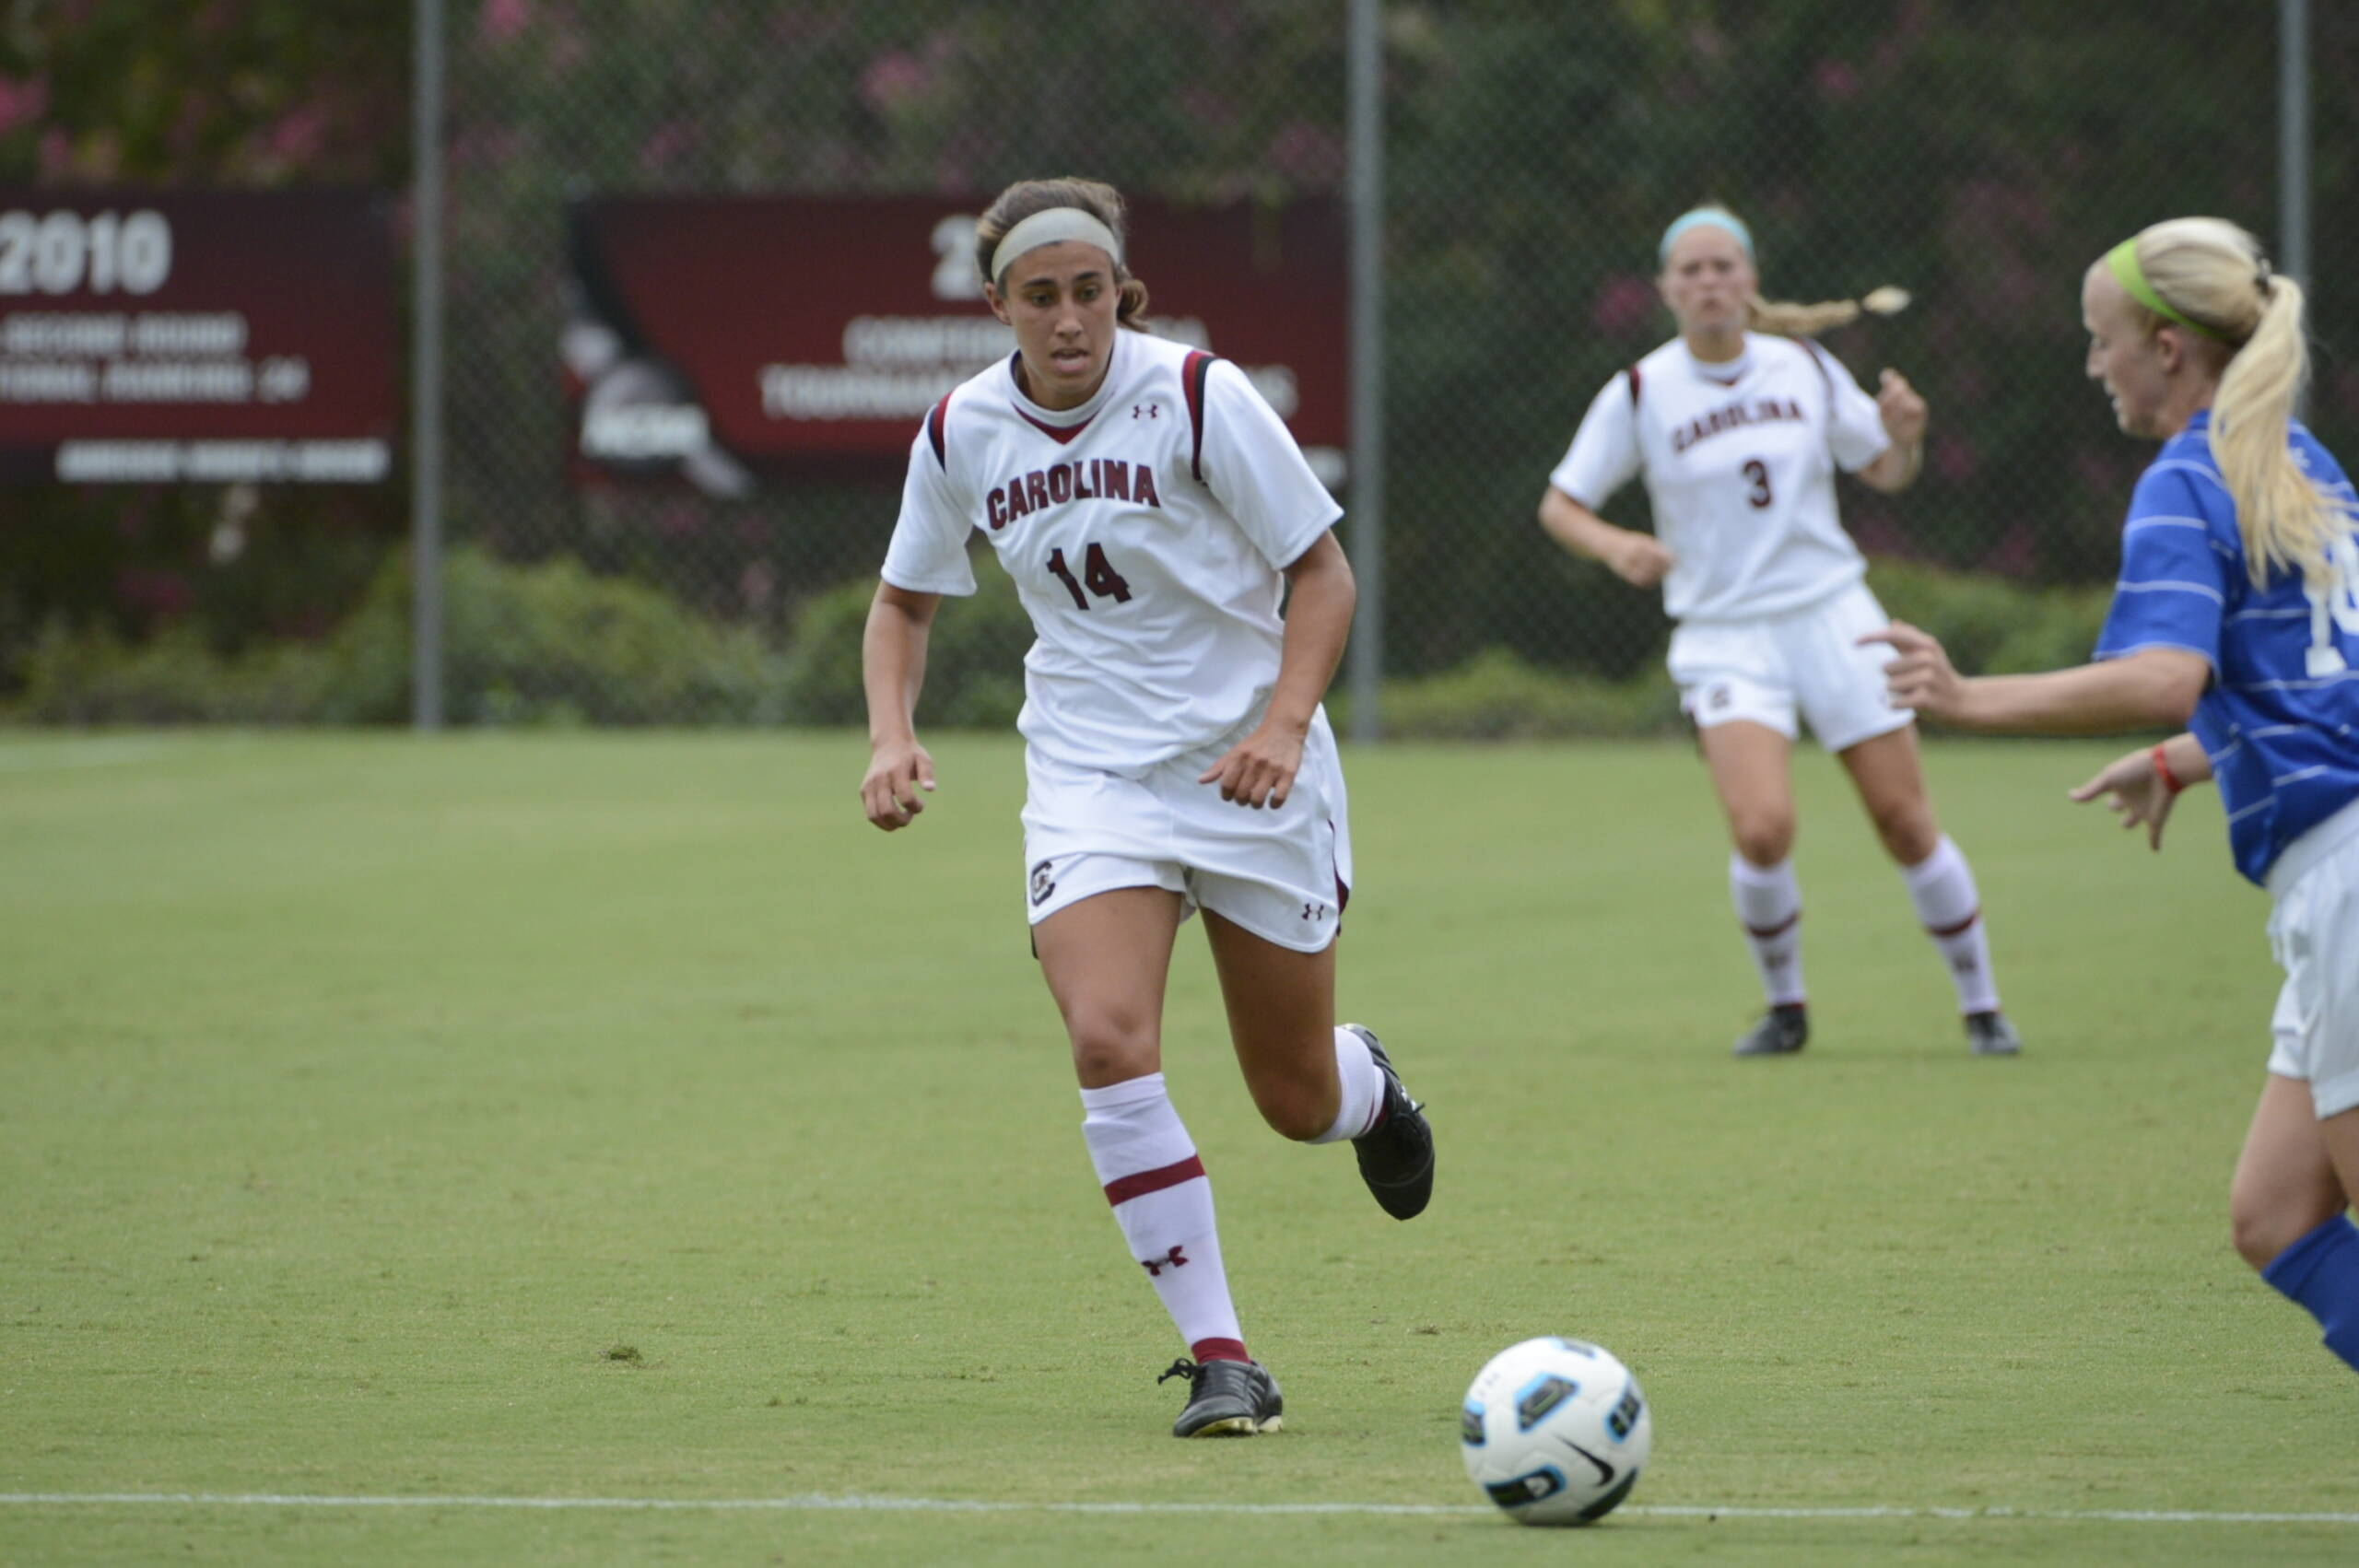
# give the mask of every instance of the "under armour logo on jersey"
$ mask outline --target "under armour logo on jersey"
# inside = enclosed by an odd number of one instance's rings
[[[1169,1248],[1168,1254],[1160,1259],[1140,1259],[1140,1263],[1149,1273],[1151,1277],[1157,1277],[1165,1267],[1178,1268],[1186,1266],[1190,1260],[1183,1256],[1181,1245],[1175,1245]]]
[[[1149,404],[1143,405],[1133,404],[1133,419],[1146,418],[1151,419],[1159,418],[1161,409],[1159,404]]]

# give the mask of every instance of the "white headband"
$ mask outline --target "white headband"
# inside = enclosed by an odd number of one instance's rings
[[[1046,209],[1027,216],[1010,228],[993,251],[991,277],[995,287],[1015,259],[1030,250],[1066,240],[1081,240],[1105,251],[1118,266],[1121,260],[1119,245],[1109,227],[1082,208],[1067,206]]]

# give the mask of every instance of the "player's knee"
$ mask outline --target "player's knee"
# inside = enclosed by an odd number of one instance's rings
[[[1084,1084],[1121,1082],[1159,1070],[1159,1038],[1151,1020],[1115,1009],[1076,1010],[1067,1021],[1076,1074]]]
[[[1790,856],[1795,837],[1795,821],[1790,813],[1762,812],[1741,814],[1731,822],[1732,837],[1737,853],[1751,865],[1766,869],[1778,865]]]
[[[1933,854],[1940,842],[1940,831],[1930,808],[1920,802],[1914,802],[1874,809],[1872,814],[1879,837],[1894,860],[1904,866],[1916,866]]]
[[[2237,1253],[2255,1271],[2262,1270],[2299,1237],[2308,1229],[2298,1220],[2253,1201],[2233,1200],[2231,1208],[2231,1242]]]
[[[1282,1078],[1257,1077],[1250,1086],[1256,1106],[1267,1125],[1281,1136],[1295,1141],[1309,1141],[1322,1136],[1333,1123],[1337,1113],[1336,1088],[1332,1077],[1308,1073]]]

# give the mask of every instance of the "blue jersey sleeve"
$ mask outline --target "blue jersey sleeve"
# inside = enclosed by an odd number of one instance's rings
[[[2114,598],[2094,656],[2100,661],[2122,657],[2150,648],[2171,648],[2199,653],[2219,673],[2222,626],[2237,563],[2233,503],[2208,464],[2173,460],[2151,466],[2136,486],[2123,533],[2121,564]]]

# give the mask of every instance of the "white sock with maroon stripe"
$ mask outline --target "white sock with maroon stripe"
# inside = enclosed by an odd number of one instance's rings
[[[1358,1138],[1370,1130],[1384,1102],[1384,1079],[1363,1038],[1353,1031],[1337,1025],[1333,1032],[1340,1091],[1339,1110],[1332,1125],[1311,1142],[1323,1143]]]
[[[1211,1188],[1191,1140],[1169,1101],[1163,1074],[1158,1072],[1097,1089],[1083,1089],[1084,1134],[1094,1166],[1134,1258],[1143,1269],[1196,1360],[1249,1359],[1228,1291],[1215,1226]]]
[[[1760,868],[1732,852],[1730,864],[1731,893],[1738,919],[1746,931],[1749,948],[1767,1000],[1774,1006],[1799,1004],[1805,1000],[1799,930],[1802,909],[1798,883],[1790,858],[1770,868]]]
[[[1978,892],[1968,863],[1952,840],[1943,835],[1931,857],[1901,871],[1918,916],[1951,969],[1961,1012],[1968,1014],[1997,1010],[2000,1002],[1991,973],[1986,930],[1980,916]]]

